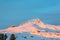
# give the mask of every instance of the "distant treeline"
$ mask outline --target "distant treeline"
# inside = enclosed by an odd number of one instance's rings
[[[7,34],[0,34],[0,40],[6,40],[8,38]],[[10,38],[8,39],[11,40],[16,40],[15,34],[11,34]],[[51,38],[43,38],[39,40],[49,40],[47,39],[52,40],[60,40],[60,39],[56,38],[57,39]],[[25,39],[26,39],[29,37],[27,36],[22,37]],[[35,37],[31,35],[30,37],[33,38]]]
[[[7,34],[0,34],[0,40],[6,40],[7,38]],[[16,39],[14,34],[12,34],[11,33],[10,40],[15,40]]]

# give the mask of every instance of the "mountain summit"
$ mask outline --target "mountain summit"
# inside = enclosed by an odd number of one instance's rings
[[[55,33],[44,31],[46,30],[43,31],[33,26],[35,24],[39,26],[41,28],[46,28],[54,30],[60,30],[60,26],[56,27],[58,26],[51,25],[47,25],[43,23],[40,19],[34,19],[27,21],[27,22],[20,25],[16,27],[14,26],[15,27],[11,26],[8,28],[0,30],[0,33],[11,33],[9,34],[20,33],[27,32],[31,34],[41,36],[51,38],[60,38],[60,33]],[[58,37],[58,35],[59,35],[59,36]]]

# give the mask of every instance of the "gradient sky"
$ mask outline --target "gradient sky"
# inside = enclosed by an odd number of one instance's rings
[[[34,18],[40,18],[43,22],[47,24],[60,25],[60,0],[0,0],[0,29],[6,28],[11,25],[15,25],[16,26],[20,24],[21,23]]]

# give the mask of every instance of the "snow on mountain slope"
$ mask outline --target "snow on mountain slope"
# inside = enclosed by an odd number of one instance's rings
[[[11,26],[8,28],[0,30],[0,33],[8,33],[12,34],[19,33],[27,32],[33,35],[44,36],[42,37],[53,38],[60,38],[60,32],[58,33],[48,32],[44,30],[44,31],[41,30],[33,26],[33,24],[35,24],[39,26],[40,27],[45,29],[46,28],[54,30],[60,30],[60,26],[56,27],[58,26],[50,25],[48,25],[44,24],[41,20],[37,19],[33,19],[31,20],[30,20],[27,22],[20,25],[16,27]]]

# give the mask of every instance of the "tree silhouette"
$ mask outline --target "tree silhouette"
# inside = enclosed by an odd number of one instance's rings
[[[0,34],[0,40],[5,40],[5,38],[4,34]]]
[[[7,39],[7,35],[5,33],[4,38],[6,40]]]
[[[10,40],[15,40],[16,39],[14,34],[12,34],[10,38]]]

